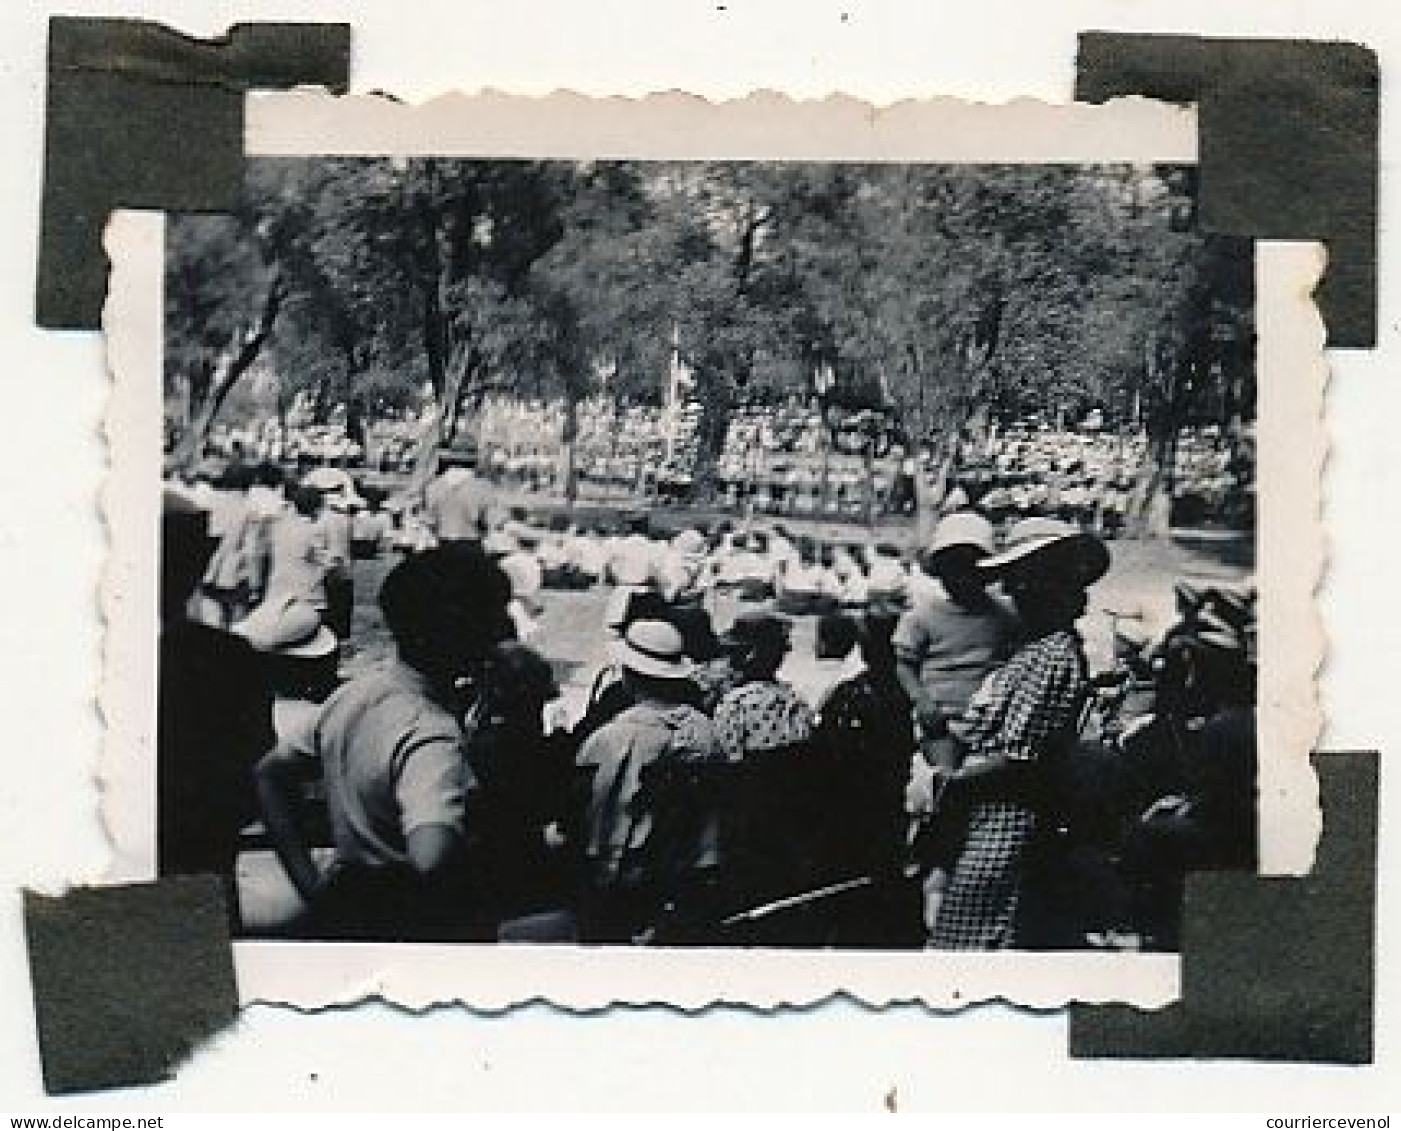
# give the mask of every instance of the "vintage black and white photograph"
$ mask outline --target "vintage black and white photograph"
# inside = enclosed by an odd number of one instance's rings
[[[937,951],[1175,952],[1188,872],[1256,868],[1256,276],[1252,244],[1201,232],[1193,164],[986,164],[292,156],[251,158],[239,213],[167,217],[164,255],[156,841],[159,872],[221,875],[240,938]]]

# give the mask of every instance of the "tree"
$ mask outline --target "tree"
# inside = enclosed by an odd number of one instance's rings
[[[288,289],[278,264],[270,259],[259,221],[245,212],[229,216],[173,215],[168,226],[164,304],[165,326],[164,383],[168,400],[175,403],[175,444],[167,459],[172,468],[189,470],[200,460],[209,431],[231,392],[262,354],[272,335]]]

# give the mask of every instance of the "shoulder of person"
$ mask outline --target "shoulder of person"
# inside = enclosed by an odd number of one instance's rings
[[[373,704],[372,708],[380,717],[380,724],[398,736],[398,744],[411,746],[434,741],[461,743],[463,739],[462,729],[455,717],[444,707],[429,696],[424,689],[415,685],[391,668],[383,668],[366,674],[344,685],[327,702],[328,710],[336,700],[351,701],[362,697]]]

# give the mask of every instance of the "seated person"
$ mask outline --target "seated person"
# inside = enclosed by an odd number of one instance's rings
[[[572,907],[574,865],[569,838],[575,822],[571,808],[574,746],[568,734],[559,730],[547,735],[543,727],[545,707],[560,694],[550,664],[534,650],[515,642],[506,642],[497,652],[477,726],[467,746],[468,763],[479,787],[468,818],[474,829],[478,869],[495,917],[507,921],[551,911],[567,914]]]
[[[313,936],[382,939],[454,939],[482,937],[482,901],[474,897],[466,854],[468,799],[477,786],[464,756],[463,714],[473,703],[496,645],[512,638],[509,581],[474,542],[464,542],[430,550],[401,562],[389,575],[380,591],[380,604],[396,647],[392,661],[345,684],[325,704],[306,733],[286,736],[259,764],[257,776],[265,823],[281,863],[309,910],[307,928]],[[323,778],[335,848],[334,864],[324,875],[313,860],[297,807],[300,783],[320,773]]]
[[[694,690],[680,632],[662,621],[642,620],[630,625],[617,653],[631,705],[589,736],[579,749],[578,766],[589,776],[584,820],[585,894],[581,933],[588,942],[639,943],[652,941],[666,918],[681,915],[717,865],[718,831],[715,817],[698,797],[663,785],[664,775],[682,772],[689,765],[724,760],[713,723],[689,702]]]

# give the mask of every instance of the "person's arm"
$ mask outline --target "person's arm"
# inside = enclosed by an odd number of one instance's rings
[[[395,787],[405,845],[410,864],[418,876],[429,877],[441,873],[453,860],[462,838],[467,816],[467,795],[474,781],[465,760],[460,736],[446,731],[420,736],[401,756]]]
[[[297,815],[298,787],[311,777],[313,763],[302,755],[280,744],[261,759],[255,768],[255,781],[264,822],[278,858],[301,897],[310,904],[323,879],[309,851]]]
[[[910,699],[923,724],[929,725],[942,716],[923,684],[920,674],[920,663],[908,654],[900,653],[897,657],[896,673],[899,683]]]
[[[917,614],[911,610],[900,617],[892,636],[892,644],[896,657],[897,679],[912,703],[926,737],[935,737],[943,732],[945,719],[942,712],[932,698],[921,677],[922,663],[928,641],[928,633]]]

